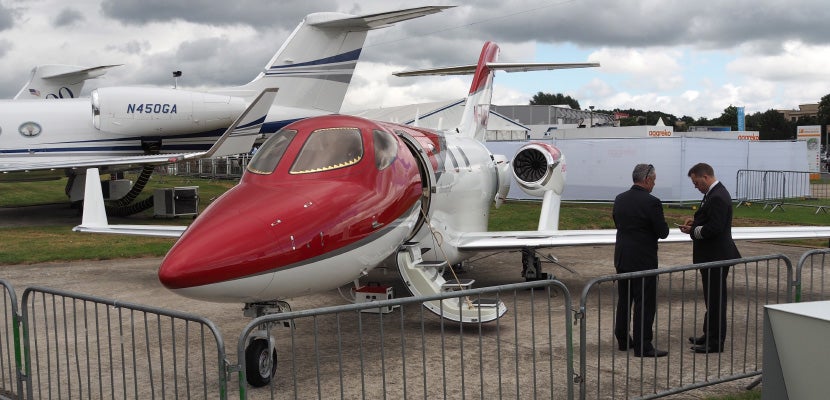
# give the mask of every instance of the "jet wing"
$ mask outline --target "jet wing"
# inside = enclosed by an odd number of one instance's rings
[[[501,70],[507,72],[520,72],[550,70],[562,69],[581,68],[599,67],[600,63],[501,63],[491,62],[486,64],[490,69]],[[442,76],[449,75],[468,75],[474,73],[477,66],[476,64],[467,65],[433,68],[395,73],[392,75],[403,77],[433,75],[438,75]]]
[[[278,90],[278,88],[264,90],[223,134],[209,150],[201,152],[109,157],[93,156],[60,157],[40,156],[28,156],[0,157],[0,173],[12,172],[52,170],[60,170],[70,168],[80,169],[114,167],[121,167],[170,164],[191,159],[227,156],[249,152],[259,134],[262,125]]]
[[[527,248],[539,248],[584,245],[593,245],[614,244],[616,239],[616,229],[602,229],[600,230],[525,231],[483,232],[466,233],[460,236],[458,247],[461,251],[503,250]],[[777,226],[773,227],[732,227],[732,234],[734,240],[755,240],[825,238],[830,237],[830,227],[820,226]],[[672,229],[668,237],[660,240],[661,243],[682,242],[691,241],[690,236],[676,229]]]

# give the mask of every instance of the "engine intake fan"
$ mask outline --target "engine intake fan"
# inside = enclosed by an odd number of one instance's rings
[[[525,193],[535,196],[543,196],[545,191],[552,190],[557,194],[561,194],[565,181],[565,156],[555,147],[544,143],[532,142],[520,148],[512,162],[513,175],[519,185]]]

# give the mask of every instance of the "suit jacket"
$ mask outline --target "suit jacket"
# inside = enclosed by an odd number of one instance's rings
[[[628,272],[658,268],[658,239],[667,237],[669,232],[668,226],[665,220],[661,201],[639,185],[633,185],[629,190],[618,195],[615,199],[613,207],[613,217],[617,231],[615,249],[615,266],[618,272]]]
[[[693,241],[693,262],[698,263],[730,259],[741,258],[740,254],[732,238],[731,229],[733,212],[731,196],[724,186],[719,181],[705,196],[700,207],[695,213],[690,235]]]

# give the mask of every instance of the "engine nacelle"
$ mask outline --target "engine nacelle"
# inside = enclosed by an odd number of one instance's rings
[[[162,136],[203,132],[227,128],[245,109],[243,98],[173,89],[133,87],[112,87],[110,88],[99,88],[91,92],[93,123],[96,129],[106,133],[122,135]]]
[[[542,197],[546,191],[551,190],[560,196],[564,188],[566,177],[566,168],[565,157],[558,148],[544,143],[532,142],[520,148],[513,160],[512,164],[513,174],[515,179],[523,191],[529,195]]]

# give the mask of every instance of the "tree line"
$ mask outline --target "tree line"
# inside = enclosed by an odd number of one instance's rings
[[[783,114],[773,109],[745,115],[745,130],[752,131],[758,131],[761,140],[794,140],[796,136],[796,130],[798,125],[821,125],[824,132],[824,126],[830,125],[830,94],[826,94],[819,102],[817,116],[807,116],[801,117],[796,121],[791,121],[785,118]],[[646,111],[634,109],[593,110],[594,112],[612,114],[617,113],[629,115],[620,119],[620,126],[655,125],[660,117],[666,125],[674,126],[676,131],[686,131],[692,126],[728,126],[733,130],[737,130],[737,119],[738,111],[737,107],[731,105],[726,107],[720,116],[710,119],[705,117],[695,118],[685,115],[681,117],[658,111]],[[570,96],[559,93],[555,94],[539,92],[530,100],[529,105],[568,105],[574,109],[581,110],[578,101]]]

